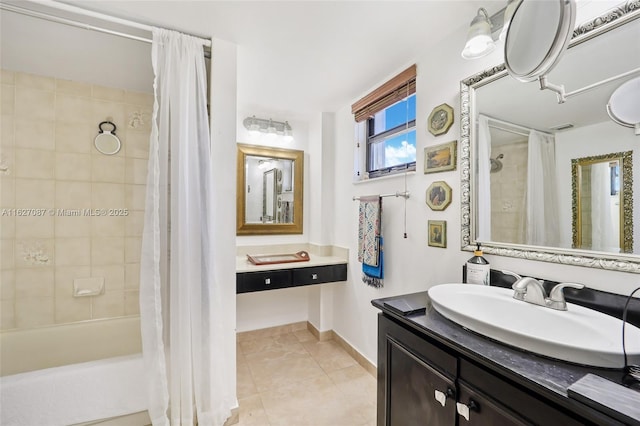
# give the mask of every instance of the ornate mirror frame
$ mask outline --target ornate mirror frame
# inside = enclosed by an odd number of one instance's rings
[[[572,159],[572,167],[571,171],[572,185],[572,240],[574,249],[582,246],[582,195],[581,181],[583,174],[582,167],[589,166],[600,163],[614,161],[618,161],[620,168],[620,212],[619,216],[620,220],[620,231],[619,235],[620,247],[622,253],[633,253],[633,163],[632,158],[633,151],[622,152]]]
[[[459,150],[461,175],[460,179],[461,205],[461,249],[465,251],[473,251],[475,247],[472,235],[476,236],[477,222],[472,207],[477,206],[477,192],[472,190],[474,182],[471,163],[477,161],[470,145],[475,115],[475,89],[507,75],[506,66],[502,64],[481,72],[461,81],[460,88],[460,139]],[[503,243],[483,242],[483,252],[490,254],[539,261],[634,273],[640,273],[640,255],[594,252],[583,250],[554,248]],[[605,14],[580,25],[575,29],[569,47],[570,48],[635,19],[640,17],[640,0],[631,0],[620,6],[610,10]]]
[[[237,225],[236,230],[236,235],[263,235],[286,234],[303,234],[303,185],[304,163],[304,151],[241,144],[237,143],[237,164],[236,221]],[[272,224],[254,223],[246,223],[246,200],[245,196],[246,180],[245,165],[247,156],[252,156],[293,160],[293,223],[276,223]]]

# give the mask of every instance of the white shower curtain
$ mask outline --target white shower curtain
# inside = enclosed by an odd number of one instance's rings
[[[558,247],[559,242],[559,218],[555,152],[555,136],[532,130],[531,129],[528,141],[528,165],[525,233],[525,243],[531,245]]]
[[[478,207],[477,240],[483,242],[491,241],[491,194],[490,177],[491,165],[490,161],[491,153],[491,138],[489,126],[489,120],[487,116],[478,115],[478,157],[477,161],[478,167]]]
[[[213,282],[212,178],[209,129],[207,110],[207,81],[203,53],[203,40],[167,30],[154,28],[152,52],[155,98],[150,146],[140,279],[140,302],[143,348],[149,392],[149,413],[154,425],[222,425],[235,404],[235,396],[228,393],[230,372],[222,349],[220,326],[225,319],[221,318],[219,283]]]

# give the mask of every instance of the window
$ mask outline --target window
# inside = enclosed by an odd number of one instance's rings
[[[413,65],[352,105],[352,112],[355,116],[358,145],[358,152],[357,157],[365,161],[356,161],[355,168],[355,179],[373,178],[415,169],[416,155],[416,132],[415,128],[416,112],[416,66]]]
[[[370,178],[407,170],[415,170],[416,152],[416,131],[415,127],[416,111],[416,95],[414,94],[386,108],[367,120],[367,132],[366,145],[367,171]]]

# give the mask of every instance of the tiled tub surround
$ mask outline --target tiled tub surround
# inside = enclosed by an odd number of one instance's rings
[[[0,207],[4,213],[0,216],[1,270],[0,286],[1,312],[0,326],[2,330],[18,329],[138,314],[139,264],[151,115],[153,95],[3,70],[1,76]],[[123,148],[114,156],[100,154],[93,145],[99,123],[108,119],[116,124]],[[72,297],[73,279],[102,276],[105,280],[105,294],[93,297]],[[87,216],[67,216],[62,211],[75,211],[84,209],[127,209],[127,215]],[[17,211],[11,209],[43,209],[44,215],[17,216]]]

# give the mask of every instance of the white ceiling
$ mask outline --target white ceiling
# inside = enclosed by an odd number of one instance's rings
[[[74,1],[74,5],[139,22],[230,41],[238,44],[238,88],[239,108],[302,115],[319,111],[336,111],[428,52],[429,47],[467,26],[481,4],[490,11],[498,10],[504,2],[486,1],[448,1]],[[21,68],[54,69],[60,74],[66,65],[71,75],[81,75],[86,79],[97,78],[100,70],[90,68],[97,63],[106,76],[102,82],[130,76],[135,78],[125,85],[149,89],[151,68],[147,61],[149,48],[143,44],[31,18],[20,18],[10,12],[2,11],[2,56],[3,66],[19,63]],[[75,65],[74,54],[83,58],[83,65]],[[59,53],[64,60],[55,60]],[[27,1],[18,4],[29,6]]]

